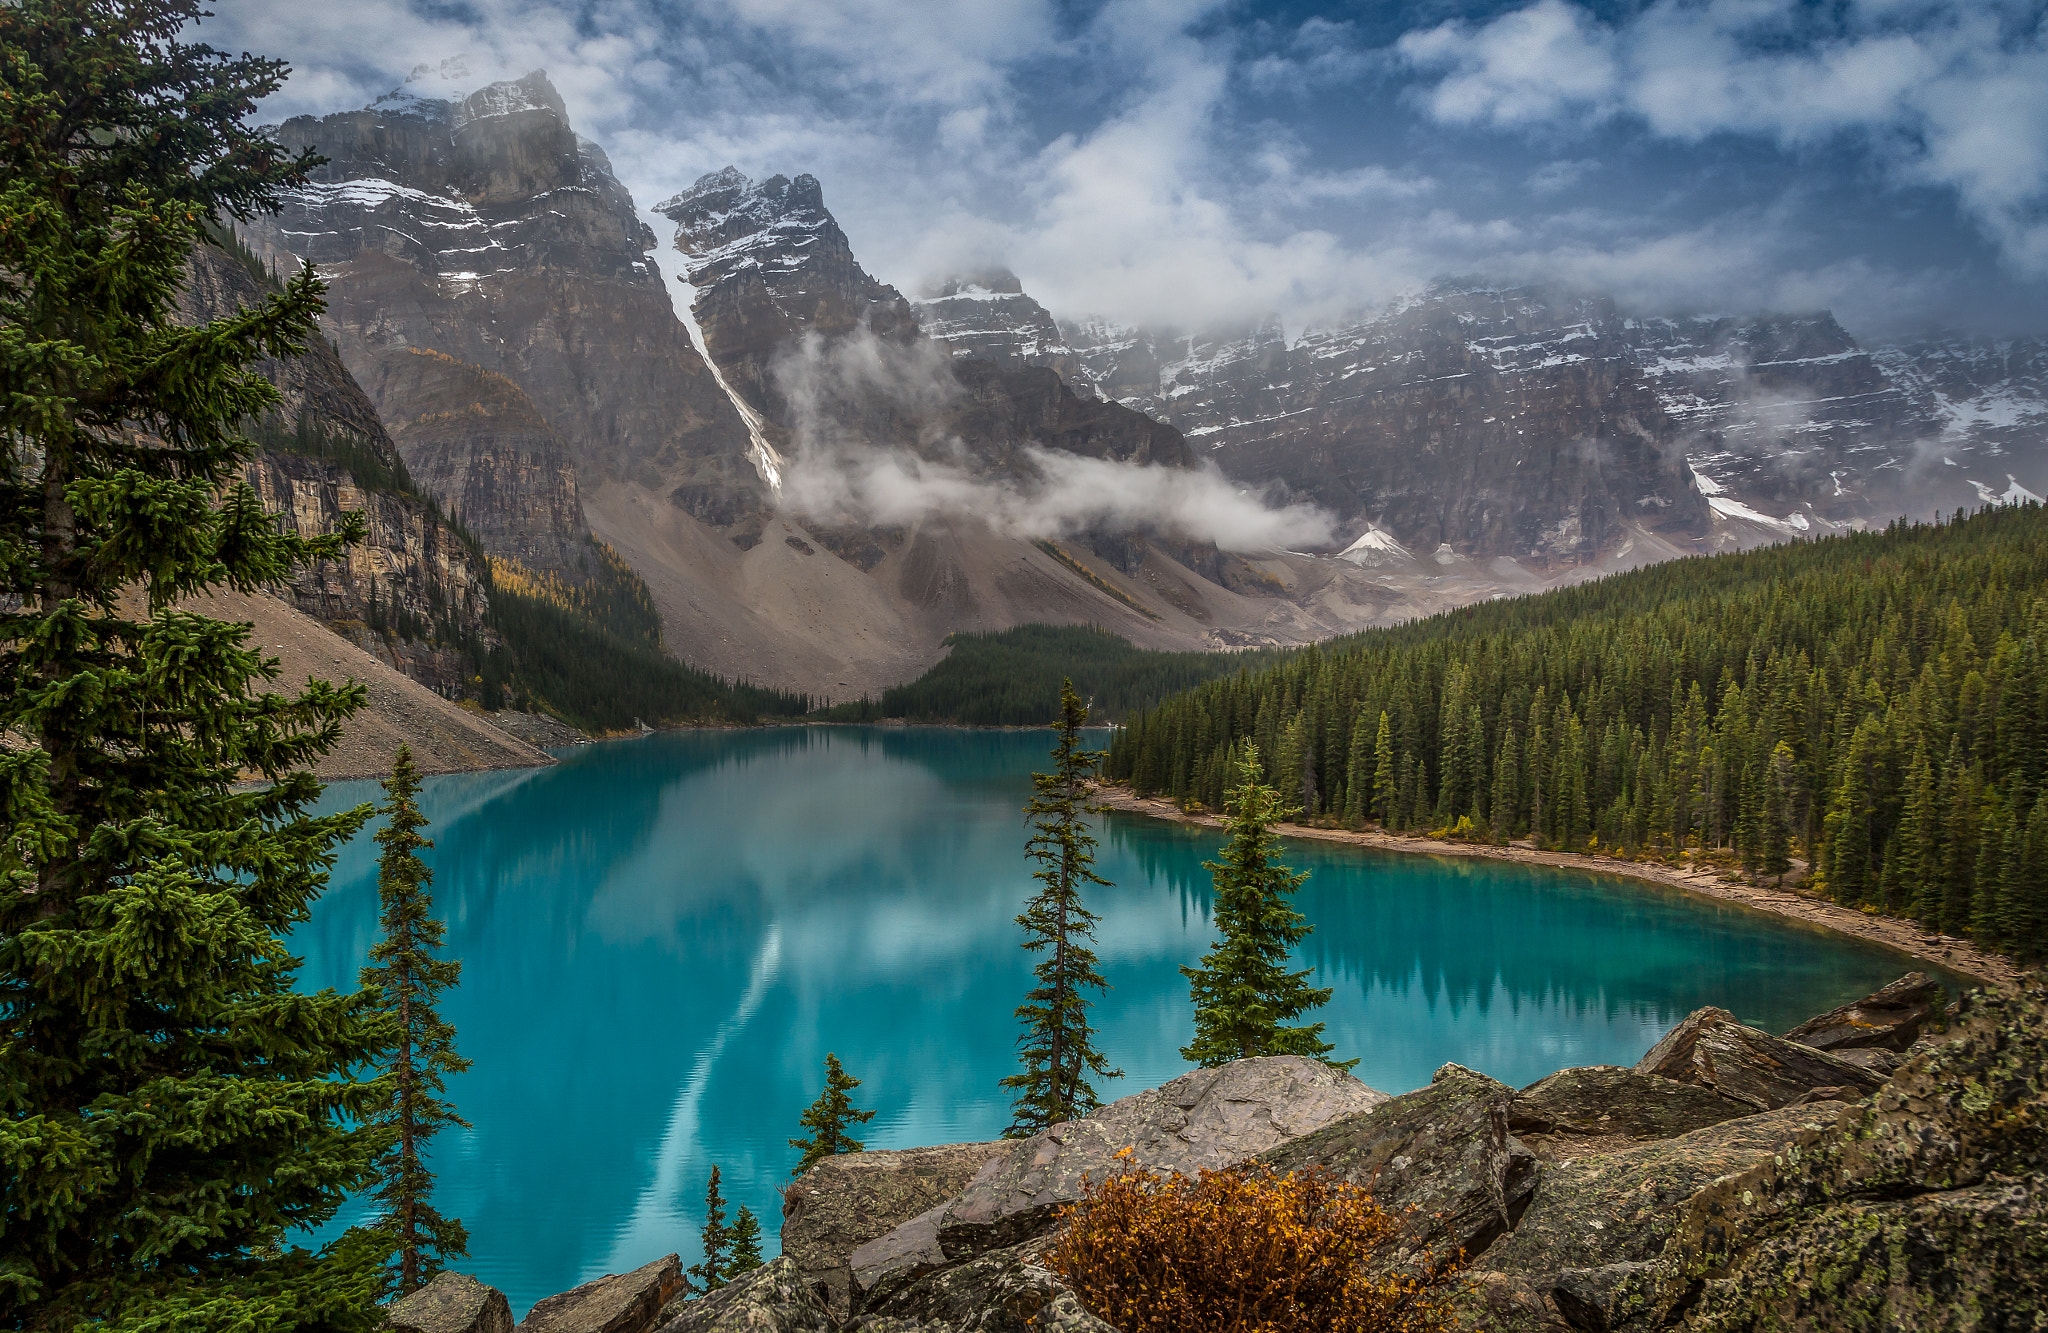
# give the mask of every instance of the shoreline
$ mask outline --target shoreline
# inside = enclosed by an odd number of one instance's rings
[[[1538,850],[1524,846],[1446,842],[1373,830],[1354,831],[1281,824],[1275,830],[1284,837],[1323,841],[1410,855],[1486,858],[1618,876],[1691,893],[1885,947],[1913,959],[1971,979],[1993,989],[2011,992],[2019,989],[2022,971],[2008,960],[1955,937],[1930,935],[1908,920],[1866,913],[1789,890],[1722,881],[1715,871],[1685,871],[1648,863]],[[1214,814],[1189,815],[1165,797],[1141,798],[1123,787],[1097,783],[1092,799],[1104,809],[1201,827],[1223,828],[1223,820]]]

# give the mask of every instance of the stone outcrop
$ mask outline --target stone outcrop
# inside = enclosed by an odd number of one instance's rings
[[[1705,1087],[1757,1110],[1775,1109],[1804,1100],[1839,1097],[1853,1099],[1874,1091],[1884,1080],[1881,1074],[1801,1044],[1740,1024],[1728,1011],[1710,1007],[1695,1011],[1668,1033],[1635,1065],[1635,1072]]]
[[[666,1305],[683,1290],[683,1278],[678,1255],[671,1254],[628,1273],[603,1277],[536,1303],[518,1326],[519,1333],[647,1333],[655,1327]]]
[[[462,644],[489,645],[496,637],[487,626],[488,598],[485,562],[413,483],[376,409],[331,345],[315,338],[300,357],[260,365],[281,397],[269,443],[247,466],[244,476],[269,510],[303,536],[329,535],[349,510],[364,515],[366,539],[338,560],[320,562],[296,572],[290,587],[291,602],[403,673],[451,697],[463,694],[469,668]],[[215,245],[201,245],[194,254],[181,304],[181,315],[194,322],[222,317],[265,300],[265,283],[237,256]]]
[[[875,1299],[849,1327],[864,1333],[1116,1333],[1112,1326],[1088,1312],[1070,1288],[1039,1261],[1040,1241],[994,1250],[936,1272]]]
[[[1508,1125],[1513,1133],[1524,1138],[1655,1140],[1670,1138],[1755,1112],[1755,1108],[1704,1087],[1617,1066],[1593,1066],[1564,1069],[1514,1094]]]
[[[1940,1021],[1940,1008],[1945,999],[1942,987],[1922,973],[1910,973],[1869,996],[1806,1021],[1785,1034],[1787,1040],[1839,1055],[1849,1051],[1906,1052],[1926,1029]]]
[[[947,347],[955,358],[969,357],[992,362],[1008,369],[1042,365],[1079,390],[1084,383],[1078,362],[1049,310],[1023,291],[1020,281],[1006,270],[949,278],[913,304],[923,333]]]
[[[1514,1090],[1483,1075],[1451,1063],[1439,1069],[1429,1085],[1267,1152],[1263,1160],[1284,1171],[1319,1169],[1369,1192],[1379,1205],[1402,1220],[1396,1248],[1383,1259],[1392,1270],[1440,1269],[1480,1251],[1511,1227],[1527,1207],[1539,1173],[1536,1158],[1508,1130]]]
[[[957,1196],[987,1161],[1015,1146],[1009,1140],[902,1150],[853,1153],[824,1158],[785,1192],[781,1233],[782,1255],[794,1263],[801,1281],[823,1285],[831,1312],[843,1317],[849,1310],[850,1259],[856,1249]]]
[[[841,1324],[825,1306],[816,1283],[807,1280],[789,1257],[777,1258],[701,1299],[673,1301],[665,1311],[658,1333],[836,1333]]]
[[[415,1292],[394,1302],[387,1309],[384,1327],[395,1333],[514,1333],[508,1301],[500,1291],[466,1275],[444,1270]]]

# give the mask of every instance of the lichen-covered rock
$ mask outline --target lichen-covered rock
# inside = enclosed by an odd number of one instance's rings
[[[1323,1169],[1345,1182],[1365,1187],[1381,1207],[1403,1219],[1399,1243],[1381,1262],[1390,1267],[1409,1268],[1427,1260],[1438,1267],[1480,1253],[1515,1222],[1535,1185],[1539,1164],[1509,1130],[1512,1088],[1453,1063],[1438,1070],[1430,1085],[1266,1152],[1262,1159],[1283,1170]]]
[[[1882,1076],[1799,1043],[1740,1024],[1727,1010],[1709,1007],[1695,1011],[1662,1037],[1634,1068],[1636,1072],[1705,1087],[1760,1111],[1785,1106],[1819,1088],[1850,1089],[1865,1095],[1883,1084]]]
[[[701,1299],[672,1301],[666,1310],[658,1333],[835,1333],[839,1326],[826,1306],[817,1284],[804,1280],[794,1262],[781,1256]]]
[[[858,1248],[958,1196],[987,1161],[1015,1146],[1012,1140],[830,1156],[820,1161],[785,1193],[781,1234],[782,1253],[794,1262],[803,1281],[825,1283],[832,1312],[843,1318],[849,1310],[849,1260]]]
[[[1864,1049],[1878,1049],[1902,1053],[1908,1050],[1926,1027],[1935,1022],[1945,995],[1941,986],[1922,973],[1913,971],[1866,997],[1806,1021],[1785,1034],[1788,1040],[1833,1053]]]
[[[536,1303],[518,1327],[518,1333],[646,1333],[654,1328],[665,1304],[683,1289],[679,1255],[671,1254],[625,1274],[609,1275]]]
[[[849,1328],[857,1333],[1082,1333],[1116,1333],[1112,1326],[1087,1312],[1071,1289],[1040,1262],[1041,1240],[988,1252],[972,1260],[928,1274],[868,1306]]]
[[[892,1293],[950,1263],[939,1240],[938,1226],[948,1204],[939,1204],[883,1235],[858,1247],[851,1256],[849,1266],[851,1300],[863,1308],[870,1303],[887,1299]]]
[[[513,1324],[507,1299],[500,1291],[472,1277],[444,1270],[415,1292],[392,1303],[386,1311],[385,1327],[392,1333],[512,1333]]]
[[[1489,1326],[1504,1330],[1563,1324],[1588,1329],[1607,1328],[1611,1311],[1626,1305],[1647,1261],[1657,1257],[1680,1222],[1683,1207],[1709,1183],[1815,1141],[1826,1127],[1828,1108],[1798,1108],[1754,1114],[1640,1146],[1546,1165],[1532,1199],[1512,1229],[1474,1260],[1470,1283],[1484,1294]]]
[[[1388,1101],[1387,1097],[1348,1074],[1302,1056],[1272,1056],[1239,1060],[1217,1068],[1197,1070],[1157,1088],[1122,1099],[1082,1120],[1051,1127],[988,1162],[937,1220],[937,1234],[946,1257],[955,1262],[1044,1233],[1061,1208],[1081,1197],[1083,1178],[1102,1179],[1124,1167],[1117,1154],[1129,1147],[1131,1167],[1190,1175],[1239,1163],[1282,1143]]]
[[[1756,1109],[1707,1088],[1616,1066],[1593,1066],[1562,1070],[1516,1093],[1510,1111],[1510,1130],[1518,1136],[1618,1137],[1641,1140],[1669,1138],[1752,1113]]]

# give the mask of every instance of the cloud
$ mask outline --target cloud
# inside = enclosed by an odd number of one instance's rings
[[[1333,516],[1310,504],[1275,504],[1210,467],[1196,470],[1087,457],[1027,444],[1017,465],[975,458],[946,428],[948,411],[963,395],[945,350],[922,340],[905,346],[877,339],[864,331],[828,342],[813,333],[779,359],[772,374],[794,413],[796,446],[783,483],[782,504],[801,517],[831,525],[912,526],[932,518],[971,519],[1007,536],[1052,539],[1095,530],[1151,530],[1214,543],[1224,551],[1257,552],[1331,545],[1336,535]]]
[[[1450,22],[1402,36],[1395,48],[1413,67],[1435,78],[1419,95],[1432,116],[1443,123],[1514,128],[1634,117],[1662,138],[1690,142],[1725,134],[1761,137],[1792,150],[1852,135],[1889,168],[1895,182],[1951,189],[2016,270],[2033,278],[2048,276],[2048,34],[2039,4],[1952,0],[1905,4],[1869,0],[1820,10],[1788,0],[1657,0],[1618,24],[1605,23],[1567,0],[1541,0],[1482,24]]]

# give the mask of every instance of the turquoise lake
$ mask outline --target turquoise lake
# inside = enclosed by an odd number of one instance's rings
[[[554,768],[427,779],[436,904],[465,975],[443,1007],[474,1067],[450,1086],[472,1129],[446,1132],[435,1149],[439,1206],[468,1224],[472,1258],[457,1265],[506,1291],[518,1316],[537,1298],[676,1250],[693,1263],[707,1170],[720,1165],[727,1199],[757,1212],[772,1247],[799,1114],[818,1093],[828,1050],[861,1079],[870,1149],[995,1138],[1010,1119],[997,1080],[1013,1071],[1014,1016],[1030,967],[1013,920],[1031,886],[1020,809],[1050,741],[1044,732],[794,728],[671,734],[567,750]],[[1453,1060],[1519,1086],[1567,1065],[1632,1062],[1679,1016],[1708,1003],[1775,1031],[1876,988],[1911,966],[1890,952],[1673,891],[1589,873],[1291,841],[1294,864],[1312,873],[1296,903],[1317,929],[1301,955],[1336,992],[1323,1015],[1339,1058],[1358,1057],[1357,1076],[1389,1093],[1412,1089]],[[1174,1078],[1193,1025],[1181,967],[1209,946],[1209,858],[1219,834],[1116,814],[1101,821],[1098,952],[1111,988],[1094,1010],[1103,1048],[1126,1077],[1099,1089],[1106,1101]],[[305,987],[352,986],[376,931],[375,847],[365,835],[344,850],[329,890],[294,939]],[[374,782],[331,786],[327,808],[377,799]]]

